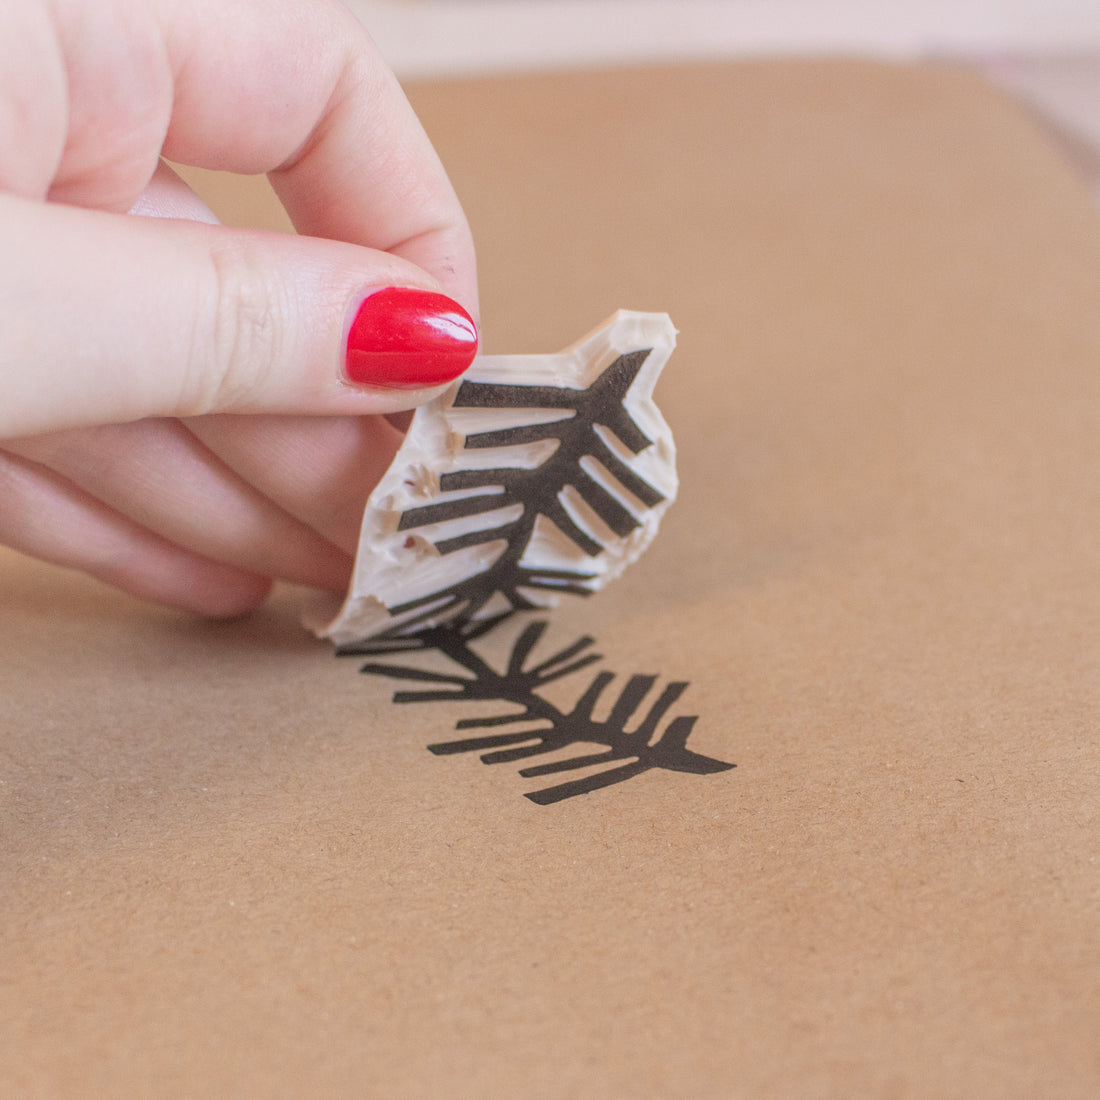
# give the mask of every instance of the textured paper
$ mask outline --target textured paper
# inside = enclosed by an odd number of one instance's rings
[[[597,668],[615,673],[605,705],[637,674],[690,683],[676,705],[697,718],[688,747],[736,768],[706,776],[658,770],[548,806],[524,798],[549,782],[469,753],[434,755],[462,719],[490,714],[480,702],[393,703],[408,684],[357,668],[404,657],[342,657],[300,628],[295,593],[248,620],[213,626],[145,607],[80,578],[0,555],[0,1092],[12,1096],[669,1097],[1095,1097],[1100,1090],[1100,676],[1100,224],[1086,190],[1025,115],[969,76],[946,71],[842,64],[766,63],[439,84],[410,90],[470,215],[479,247],[487,352],[545,353],[622,306],[670,312],[681,336],[657,397],[677,440],[681,492],[648,553],[591,600],[561,601],[529,658],[536,665],[588,635],[602,660],[546,689],[563,708]],[[518,621],[481,651],[500,670],[525,626]]]

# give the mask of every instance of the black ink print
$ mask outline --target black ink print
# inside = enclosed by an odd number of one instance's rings
[[[503,671],[498,671],[472,649],[472,644],[513,616],[510,611],[479,622],[452,623],[425,629],[414,635],[394,633],[338,649],[340,656],[386,656],[434,651],[447,657],[457,668],[454,673],[439,673],[410,665],[368,662],[359,671],[423,686],[395,692],[392,701],[399,704],[469,700],[504,703],[511,708],[506,712],[459,720],[456,730],[512,728],[508,731],[431,744],[428,749],[437,755],[479,751],[485,764],[508,763],[548,754],[579,744],[603,745],[603,750],[521,768],[520,775],[529,778],[549,776],[622,760],[621,765],[525,795],[530,800],[544,806],[616,784],[655,768],[703,775],[729,770],[735,766],[691,751],[685,746],[697,717],[675,717],[661,726],[688,683],[668,682],[631,730],[626,729],[659,679],[651,675],[631,675],[618,690],[606,719],[594,718],[595,707],[616,678],[612,672],[599,671],[569,710],[562,710],[538,693],[540,688],[603,660],[601,655],[590,651],[595,641],[587,635],[539,662],[531,655],[548,628],[545,620],[530,622],[518,635]]]
[[[634,501],[637,512],[659,505],[666,497],[634,471],[616,454],[599,429],[609,432],[633,455],[653,445],[622,404],[652,348],[622,354],[586,389],[463,382],[454,401],[454,408],[500,408],[560,410],[573,414],[561,420],[469,434],[463,450],[472,451],[554,440],[557,447],[547,459],[531,469],[508,466],[463,469],[440,475],[442,492],[470,490],[471,495],[411,508],[399,518],[399,531],[414,531],[427,525],[519,506],[522,514],[507,522],[433,542],[440,555],[502,539],[508,545],[501,555],[483,571],[442,589],[389,608],[393,617],[402,617],[401,630],[410,633],[429,621],[474,619],[496,598],[515,611],[541,608],[533,594],[541,589],[587,597],[594,574],[587,571],[546,569],[520,564],[529,550],[539,516],[550,522],[587,557],[595,558],[605,550],[600,541],[578,523],[562,499],[568,486],[619,539],[628,536],[641,524],[637,516],[619,497]]]

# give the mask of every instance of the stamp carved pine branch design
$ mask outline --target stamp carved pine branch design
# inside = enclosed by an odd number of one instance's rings
[[[498,671],[471,646],[513,615],[509,612],[477,623],[431,627],[411,636],[390,636],[340,648],[340,656],[383,656],[436,650],[457,666],[455,672],[442,673],[410,665],[368,661],[360,672],[424,686],[397,691],[392,698],[396,704],[469,701],[510,703],[508,712],[458,720],[456,730],[512,729],[428,745],[436,756],[477,751],[485,764],[510,763],[556,752],[574,745],[594,744],[605,748],[520,769],[525,778],[545,777],[601,765],[615,766],[525,795],[539,805],[548,805],[625,781],[655,768],[703,775],[722,772],[735,766],[688,750],[686,743],[697,717],[680,716],[664,721],[689,684],[676,680],[665,685],[632,728],[627,729],[659,679],[651,675],[631,675],[620,688],[605,719],[595,719],[596,706],[616,678],[613,672],[599,671],[569,709],[563,710],[539,693],[539,689],[601,661],[603,656],[590,651],[595,641],[587,635],[540,661],[532,656],[548,626],[544,620],[529,622],[517,636],[503,670]]]
[[[653,444],[624,408],[623,400],[652,349],[644,349],[619,356],[586,390],[549,386],[522,386],[463,382],[452,407],[564,410],[568,417],[544,423],[472,433],[464,439],[466,451],[553,440],[557,447],[548,459],[534,468],[505,466],[447,472],[440,477],[440,490],[479,490],[471,495],[409,509],[400,518],[398,530],[406,531],[518,505],[519,516],[500,524],[437,540],[432,544],[441,555],[503,539],[507,547],[485,571],[437,591],[391,608],[393,616],[419,611],[403,621],[406,628],[413,628],[426,619],[458,612],[464,618],[475,618],[495,596],[502,597],[513,610],[535,609],[529,590],[540,588],[587,597],[593,572],[547,568],[524,564],[540,516],[545,518],[590,558],[603,553],[604,545],[581,526],[562,500],[568,486],[617,537],[626,538],[641,525],[639,520],[605,484],[604,472],[646,509],[664,502],[666,496],[632,470],[612,448],[598,428],[605,428],[635,455]]]
[[[618,577],[649,545],[678,489],[673,435],[653,399],[653,390],[675,344],[675,331],[667,315],[621,311],[566,351],[545,356],[483,356],[441,396],[419,408],[395,458],[367,501],[351,590],[336,618],[317,628],[339,645],[451,623],[476,621],[502,612],[548,608],[563,594],[586,596]]]

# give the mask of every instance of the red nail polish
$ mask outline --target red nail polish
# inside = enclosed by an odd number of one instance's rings
[[[460,305],[444,295],[419,289],[394,287],[376,291],[364,299],[354,315],[347,337],[345,371],[347,380],[353,384],[392,388],[421,388],[443,384],[460,375],[472,362],[478,347],[478,333],[474,321]]]

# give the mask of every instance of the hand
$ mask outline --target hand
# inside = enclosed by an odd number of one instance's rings
[[[371,293],[391,286],[443,293],[476,316],[475,259],[467,224],[446,175],[395,80],[356,21],[333,0],[2,0],[0,21],[0,542],[48,561],[80,568],[135,595],[207,614],[233,615],[262,603],[274,578],[341,591],[347,584],[364,501],[401,440],[384,415],[419,404],[467,365],[477,347],[474,323],[439,294]],[[268,176],[302,237],[224,228],[160,158],[187,164]],[[363,352],[345,362],[348,327],[365,300],[349,341]]]

